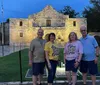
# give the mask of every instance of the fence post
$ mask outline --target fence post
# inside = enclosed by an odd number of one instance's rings
[[[23,82],[22,79],[22,63],[21,54],[21,50],[19,50],[19,58],[20,70],[20,82],[22,83]]]

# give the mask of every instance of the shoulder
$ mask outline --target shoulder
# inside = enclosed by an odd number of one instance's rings
[[[50,42],[46,42],[45,46],[46,45],[50,45],[51,43]]]
[[[88,39],[92,41],[95,41],[96,40],[94,36],[88,35]]]
[[[78,46],[82,46],[82,42],[79,40],[77,40],[77,44]]]
[[[94,39],[94,36],[88,35],[87,34],[88,38],[93,39]]]
[[[50,42],[47,42],[45,45],[45,50],[49,49],[50,45]]]
[[[32,40],[31,43],[33,43],[37,41],[37,39],[36,38]]]
[[[66,42],[65,45],[65,47],[69,45],[69,42]]]
[[[66,41],[65,46],[69,44],[69,42],[67,42]]]
[[[32,45],[36,45],[38,41],[36,38],[32,40],[31,43]]]

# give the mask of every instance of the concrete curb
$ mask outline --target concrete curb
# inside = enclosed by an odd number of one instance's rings
[[[32,82],[28,81],[21,83],[19,81],[17,82],[0,82],[0,85],[32,85]],[[59,80],[53,82],[55,83],[53,84],[58,85],[66,85],[67,81],[57,81]],[[77,85],[82,85],[83,84],[82,80],[78,80],[77,83]],[[87,80],[87,85],[93,85],[91,83],[93,82],[91,80]],[[100,80],[96,80],[96,85],[100,85]],[[47,85],[47,81],[42,81],[42,83],[43,85]]]

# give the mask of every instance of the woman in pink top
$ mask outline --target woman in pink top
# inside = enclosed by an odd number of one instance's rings
[[[76,83],[77,78],[77,74],[76,74],[79,64],[80,63],[83,51],[83,48],[81,42],[78,40],[77,35],[75,32],[72,32],[70,33],[68,39],[69,37],[69,40],[66,44],[64,50],[64,58],[66,73],[68,81],[68,85],[75,85]],[[72,83],[71,81],[71,77],[70,73],[72,70]]]

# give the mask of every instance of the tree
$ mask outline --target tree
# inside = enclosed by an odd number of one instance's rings
[[[74,18],[80,13],[75,12],[75,10],[73,10],[70,6],[66,6],[61,10],[59,12],[64,14],[65,15],[69,15],[69,17]]]
[[[99,31],[100,33],[100,0],[90,0],[90,3],[93,5],[91,7],[89,6],[85,8],[83,12],[83,16],[87,18],[87,23],[88,31],[97,31],[95,32]]]
[[[96,10],[100,12],[100,0],[90,0],[90,3],[94,5],[93,6]]]

